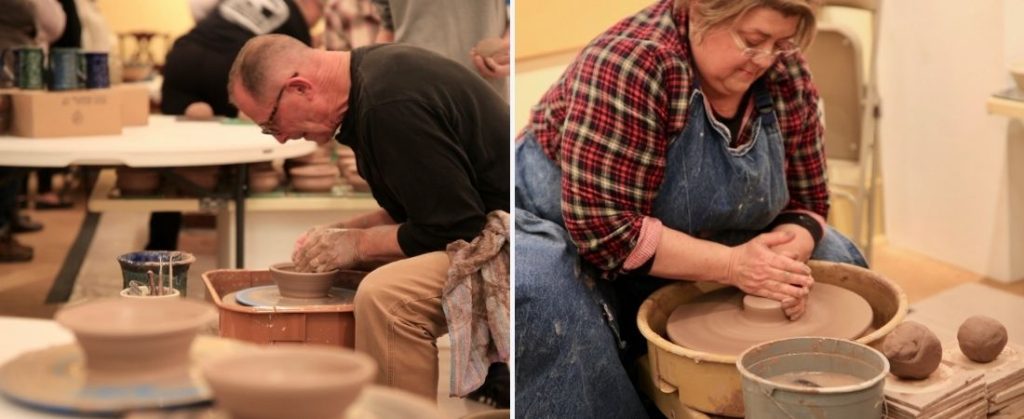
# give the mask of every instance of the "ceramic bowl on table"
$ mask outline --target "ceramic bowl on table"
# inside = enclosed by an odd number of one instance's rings
[[[55,314],[55,321],[72,332],[85,357],[87,374],[106,376],[132,375],[142,372],[185,370],[189,363],[189,349],[200,327],[217,318],[217,314],[213,306],[203,302],[178,298],[164,299],[106,298],[64,308]]]
[[[160,185],[160,174],[156,170],[148,169],[139,169],[124,167],[118,167],[116,170],[116,185],[122,196],[143,195],[150,195],[156,192]]]
[[[328,346],[284,344],[264,347],[257,350],[216,359],[202,365],[202,373],[213,392],[216,405],[230,413],[232,418],[263,419],[292,418],[319,419],[340,419],[378,372],[375,362],[368,356],[348,349]]]
[[[272,191],[278,187],[280,183],[280,175],[271,168],[270,170],[250,170],[248,176],[248,184],[250,192],[263,193]]]
[[[327,164],[315,164],[297,167],[293,167],[290,171],[292,186],[299,191],[310,192],[323,192],[330,191],[337,182],[339,174],[338,169],[334,166]]]
[[[185,167],[175,168],[174,171],[176,174],[189,181],[201,188],[208,191],[215,189],[217,187],[219,179],[219,166],[196,166],[194,167]]]

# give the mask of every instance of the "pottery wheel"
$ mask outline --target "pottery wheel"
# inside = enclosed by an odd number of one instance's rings
[[[808,298],[806,311],[797,321],[788,321],[778,301],[744,294],[736,288],[727,288],[703,295],[681,305],[671,313],[666,327],[669,339],[676,344],[692,349],[715,354],[738,355],[748,348],[759,343],[784,338],[803,336],[816,336],[846,339],[854,339],[864,334],[870,325],[873,315],[870,305],[861,296],[844,288],[828,284],[816,283]]]
[[[22,404],[57,413],[90,414],[100,414],[109,415],[137,409],[173,407],[205,402],[211,399],[211,393],[201,377],[198,364],[203,360],[251,348],[249,345],[232,340],[198,335],[191,348],[191,364],[187,371],[168,375],[140,373],[133,373],[115,377],[96,378],[88,376],[82,351],[76,343],[51,347],[22,354],[0,367],[0,391],[10,398]]]
[[[353,304],[355,295],[355,290],[337,287],[332,287],[328,292],[328,296],[323,298],[291,298],[281,296],[279,289],[275,284],[250,288],[239,291],[234,295],[235,300],[242,305],[256,307],[301,307],[313,305],[334,305]]]

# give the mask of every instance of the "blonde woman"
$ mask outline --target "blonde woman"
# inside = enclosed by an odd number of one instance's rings
[[[614,25],[587,45],[533,109],[529,124],[519,137],[516,152],[516,401],[517,417],[645,417],[645,409],[626,372],[646,347],[634,323],[639,303],[659,286],[673,280],[710,281],[736,286],[747,293],[778,300],[792,319],[801,316],[812,280],[806,261],[812,258],[867,265],[857,247],[823,222],[829,208],[818,94],[799,50],[810,42],[815,29],[816,0],[663,0]]]

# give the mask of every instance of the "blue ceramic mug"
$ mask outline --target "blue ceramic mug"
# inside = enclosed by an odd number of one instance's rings
[[[85,52],[86,80],[85,87],[90,89],[99,88],[106,88],[110,86],[108,53],[104,52]]]
[[[85,86],[85,58],[77,48],[55,48],[50,50],[50,71],[51,79],[50,88],[54,91],[79,89]]]
[[[38,90],[45,89],[43,77],[44,71],[44,56],[42,48],[30,47],[19,47],[14,50],[15,63],[13,67],[15,68],[15,83],[18,88],[25,89]]]

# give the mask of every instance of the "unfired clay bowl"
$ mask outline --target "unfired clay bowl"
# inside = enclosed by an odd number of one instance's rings
[[[56,322],[71,331],[74,335],[85,356],[87,373],[102,376],[127,376],[158,371],[184,370],[188,367],[190,347],[199,327],[217,318],[217,313],[211,305],[199,301],[183,299],[106,298],[62,309],[55,316]]]
[[[122,195],[149,195],[155,193],[160,184],[160,176],[158,172],[154,170],[144,169],[136,169],[125,167],[120,167],[116,169],[116,185]]]
[[[266,171],[249,171],[248,182],[249,190],[252,192],[260,193],[273,191],[280,183],[280,178],[278,172],[271,170]]]
[[[199,166],[197,167],[187,167],[174,169],[175,173],[204,189],[209,190],[216,188],[218,181],[218,174],[219,168],[216,166]]]
[[[296,272],[294,269],[294,264],[290,262],[274,264],[270,268],[272,278],[277,285],[280,293],[282,297],[295,298],[323,298],[328,296],[328,293],[339,270],[335,270],[319,273]]]
[[[259,350],[222,357],[202,365],[202,373],[212,390],[218,406],[230,412],[232,419],[272,419],[285,418],[330,419],[340,418],[376,374],[377,366],[369,356],[347,349],[329,346],[286,344],[264,347]]]
[[[292,184],[298,191],[315,192],[323,192],[328,191],[333,187],[337,180],[339,172],[336,167],[329,164],[315,164],[291,168],[290,172],[292,179]]]

